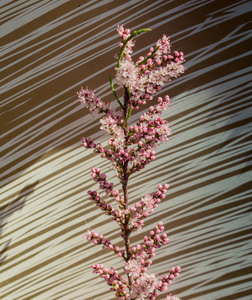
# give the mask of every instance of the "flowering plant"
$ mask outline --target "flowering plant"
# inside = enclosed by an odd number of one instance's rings
[[[93,148],[94,153],[100,153],[101,157],[111,161],[122,186],[121,192],[114,188],[114,184],[107,181],[107,176],[101,172],[100,168],[93,167],[91,175],[94,181],[99,183],[100,189],[105,191],[106,195],[116,201],[116,206],[112,206],[102,199],[97,191],[88,191],[89,198],[119,225],[125,248],[121,249],[103,236],[89,229],[83,237],[97,245],[102,245],[102,249],[109,249],[125,261],[124,270],[128,277],[123,278],[112,266],[109,270],[101,264],[92,265],[93,272],[99,274],[107,283],[118,298],[122,300],[127,299],[156,299],[160,292],[165,291],[174,278],[179,276],[180,267],[172,267],[167,275],[158,278],[156,274],[148,273],[148,268],[152,263],[152,259],[156,254],[156,249],[169,242],[161,221],[150,231],[149,236],[144,236],[143,242],[132,247],[130,243],[130,235],[132,231],[143,227],[145,218],[149,216],[165,196],[169,185],[158,185],[157,191],[143,196],[141,200],[133,206],[129,206],[128,189],[128,182],[131,175],[143,169],[148,164],[155,159],[155,151],[160,142],[167,143],[171,132],[168,122],[162,118],[162,111],[168,109],[170,101],[168,96],[158,98],[158,105],[149,107],[148,111],[141,116],[135,125],[129,127],[129,120],[133,109],[137,109],[147,101],[152,100],[154,95],[173,77],[177,77],[185,71],[183,53],[176,51],[171,54],[169,37],[165,35],[157,41],[155,48],[151,47],[146,57],[141,56],[135,64],[132,59],[132,49],[135,43],[134,37],[143,32],[150,31],[150,29],[144,29],[131,33],[130,29],[124,29],[123,25],[119,25],[117,30],[121,40],[119,44],[120,52],[116,56],[117,62],[115,67],[116,75],[114,83],[110,77],[110,85],[113,93],[118,103],[118,107],[114,110],[110,103],[105,103],[96,96],[94,91],[88,87],[85,89],[81,88],[78,93],[78,101],[87,107],[91,113],[103,114],[100,128],[106,131],[110,136],[107,147],[103,147],[100,143],[96,143],[90,138],[82,138],[83,146],[87,149]],[[124,89],[123,103],[119,98],[114,88],[115,82]],[[165,299],[180,299],[170,294]]]

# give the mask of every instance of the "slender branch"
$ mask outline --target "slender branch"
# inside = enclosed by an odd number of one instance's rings
[[[122,109],[124,110],[124,107],[120,101],[115,91],[112,79],[111,80],[111,76],[109,76],[109,78],[111,89],[114,95]]]
[[[128,133],[128,120],[131,113],[132,108],[130,104],[130,99],[128,90],[125,86],[124,93],[124,108],[125,106],[124,114],[124,123],[125,123],[123,127],[125,136],[125,144],[124,149],[127,149]],[[123,185],[122,185],[124,197],[124,209],[125,211],[128,207],[128,195],[127,191],[128,179],[128,161],[125,161],[123,167]],[[125,214],[124,234],[125,233],[124,239],[125,243],[126,257],[126,262],[128,262],[129,261],[131,257],[130,252],[130,235],[129,222],[128,217],[127,219]],[[128,273],[127,275],[129,283],[129,286],[131,286],[131,278]]]
[[[128,122],[128,120],[131,115],[132,109],[132,105],[130,105],[128,110],[127,115],[122,126],[122,128],[126,128],[125,127]]]
[[[128,38],[123,42],[123,46],[122,47],[119,54],[117,64],[117,68],[121,67],[120,66],[120,61],[123,54],[123,51],[125,47],[128,42],[129,41],[138,34],[143,33],[141,32],[151,31],[151,29],[142,29],[140,30],[134,31],[129,38]]]

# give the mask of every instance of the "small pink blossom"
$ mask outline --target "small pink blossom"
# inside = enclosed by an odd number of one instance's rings
[[[133,259],[134,260],[128,260],[130,261],[126,262],[124,269],[128,274],[134,278],[138,278],[141,271],[141,266],[137,260]]]
[[[133,62],[126,59],[123,59],[120,64],[120,66],[118,69],[116,66],[116,77],[117,83],[123,85],[121,86],[129,87],[131,90],[135,89],[136,84],[137,86],[138,78],[138,70],[134,63]]]
[[[175,295],[170,295],[172,294],[168,295],[165,299],[166,300],[182,300],[182,299]]]

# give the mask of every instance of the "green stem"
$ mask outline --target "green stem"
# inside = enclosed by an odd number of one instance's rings
[[[125,128],[126,125],[130,116],[131,116],[132,109],[132,105],[130,105],[127,113],[126,117],[122,126],[122,128]]]
[[[113,82],[110,75],[109,78],[111,89],[119,104],[123,110],[125,109],[121,102],[120,101],[116,93],[113,85]]]

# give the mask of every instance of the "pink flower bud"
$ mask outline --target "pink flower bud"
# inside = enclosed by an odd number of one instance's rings
[[[175,268],[176,272],[180,272],[181,271],[181,267],[179,266],[178,266]]]

